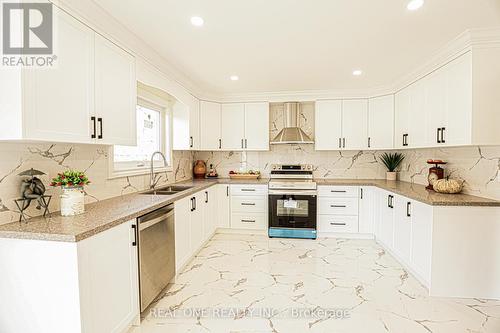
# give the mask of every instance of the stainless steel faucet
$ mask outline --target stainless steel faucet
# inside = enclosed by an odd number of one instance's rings
[[[159,154],[162,158],[164,162],[164,166],[166,167],[167,165],[167,161],[165,156],[161,151],[157,151],[153,153],[151,157],[150,172],[150,189],[154,189],[156,185],[156,183],[154,175],[154,159],[155,155]]]

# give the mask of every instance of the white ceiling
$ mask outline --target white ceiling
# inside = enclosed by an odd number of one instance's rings
[[[193,80],[199,88],[211,93],[245,93],[311,90],[366,89],[390,84],[421,65],[436,51],[468,28],[500,27],[500,0],[427,0],[420,10],[411,12],[406,9],[407,0],[181,0],[93,0],[150,45],[175,67]],[[190,22],[191,16],[202,16],[205,22],[204,27],[193,27]],[[365,73],[359,77],[352,76],[352,70],[360,68]],[[241,79],[235,82],[228,80],[233,73]]]

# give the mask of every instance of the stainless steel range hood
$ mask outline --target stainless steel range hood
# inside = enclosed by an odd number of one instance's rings
[[[299,119],[300,115],[301,107],[300,103],[296,102],[285,102],[284,105],[283,115],[284,123],[284,127],[278,134],[270,143],[273,144],[311,144],[315,142],[299,127]]]

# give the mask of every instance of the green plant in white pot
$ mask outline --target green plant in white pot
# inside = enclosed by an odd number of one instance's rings
[[[398,152],[394,153],[385,153],[380,156],[380,159],[387,169],[386,175],[386,179],[394,181],[397,180],[397,170],[400,165],[404,159],[406,157],[401,153],[396,153]]]
[[[60,197],[61,201],[61,216],[69,216],[78,215],[84,213],[84,186],[89,184],[90,182],[84,172],[72,170],[67,170],[62,173],[59,173],[52,181],[50,185],[54,187],[61,187],[62,193]]]

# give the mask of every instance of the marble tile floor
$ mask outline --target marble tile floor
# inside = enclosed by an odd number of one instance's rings
[[[132,329],[133,333],[213,332],[260,332],[283,333],[305,332],[372,333],[384,332],[405,333],[453,333],[500,332],[500,301],[476,299],[456,299],[427,297],[425,288],[419,284],[415,278],[408,274],[396,260],[372,240],[322,239],[315,240],[271,239],[261,235],[238,235],[216,234],[178,277],[168,290],[151,308],[139,327]]]

